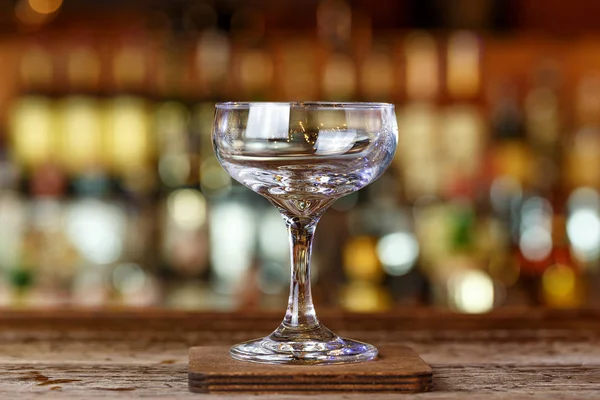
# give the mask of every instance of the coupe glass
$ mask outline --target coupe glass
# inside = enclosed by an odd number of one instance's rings
[[[287,310],[283,321],[275,331],[266,337],[237,344],[229,350],[234,359],[267,363],[317,364],[351,363],[372,360],[377,356],[377,349],[369,344],[340,337],[321,324],[317,318],[311,295],[310,262],[312,241],[316,226],[323,213],[336,199],[365,187],[383,173],[393,158],[397,144],[397,126],[393,105],[384,103],[337,103],[315,102],[288,103],[229,102],[217,104],[212,136],[215,153],[220,163],[234,179],[268,199],[280,212],[288,230],[291,249],[291,282]]]

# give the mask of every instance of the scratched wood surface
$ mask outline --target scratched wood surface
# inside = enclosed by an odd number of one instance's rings
[[[226,314],[190,313],[154,310],[141,312],[129,311],[62,311],[17,312],[0,310],[0,399],[156,398],[173,399],[198,399],[208,395],[189,393],[187,385],[188,348],[201,344],[225,345],[263,335],[275,327],[281,316],[276,313],[248,313]],[[415,349],[433,369],[434,387],[433,392],[402,396],[406,398],[433,399],[600,399],[600,311],[571,311],[523,310],[505,311],[484,316],[464,316],[429,310],[407,310],[380,315],[345,314],[337,312],[320,312],[321,320],[339,333],[376,344],[403,344]],[[338,394],[318,397],[335,400],[360,398],[360,395]],[[269,395],[270,399],[307,399],[302,395]],[[212,400],[229,399],[232,395],[209,395]],[[255,399],[254,395],[236,395],[238,400]],[[394,394],[377,396],[383,399],[399,398]]]

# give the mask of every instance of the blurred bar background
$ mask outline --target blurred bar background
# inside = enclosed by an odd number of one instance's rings
[[[511,306],[600,307],[600,33],[600,2],[593,0],[377,0],[267,0],[253,1],[231,0],[0,0],[0,307],[101,307],[154,306],[204,310],[270,308],[283,309],[289,284],[288,241],[284,225],[276,210],[266,201],[230,179],[213,156],[210,134],[215,102],[226,100],[288,101],[293,100],[380,101],[396,103],[400,136],[396,162],[380,180],[358,193],[339,200],[324,216],[317,231],[313,261],[316,304],[356,311],[376,311],[411,305],[430,305],[473,314]]]

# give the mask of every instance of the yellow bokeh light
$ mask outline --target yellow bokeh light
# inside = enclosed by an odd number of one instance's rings
[[[206,219],[206,202],[203,195],[198,191],[191,189],[181,189],[172,193],[168,199],[168,211],[170,216],[179,227],[192,230],[200,228],[204,223]]]
[[[30,8],[40,14],[50,14],[56,12],[61,6],[63,2],[62,0],[28,0]]]
[[[544,290],[551,295],[561,297],[569,295],[575,289],[575,276],[573,270],[567,266],[559,265],[554,265],[546,270],[542,278]]]
[[[347,310],[358,312],[373,312],[385,310],[390,308],[392,301],[390,294],[378,284],[366,281],[351,281],[342,289],[341,296],[341,302],[343,307]]]
[[[367,236],[359,236],[352,238],[345,248],[343,256],[344,260],[344,270],[346,274],[350,279],[374,282],[380,280],[384,274],[380,264],[376,249],[377,243],[374,238]]]
[[[577,278],[576,272],[570,267],[566,265],[557,264],[548,268],[544,273],[542,277],[542,282],[543,294],[546,304],[555,307],[576,307],[582,304],[582,291]]]

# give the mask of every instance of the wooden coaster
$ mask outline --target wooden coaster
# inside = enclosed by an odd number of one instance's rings
[[[403,392],[412,393],[430,390],[432,383],[432,370],[412,349],[402,346],[387,346],[380,348],[378,359],[373,361],[353,364],[300,366],[302,365],[262,364],[235,360],[229,356],[229,346],[203,346],[191,348],[189,352],[189,368],[188,379],[190,391],[202,393],[301,393],[342,392]]]

